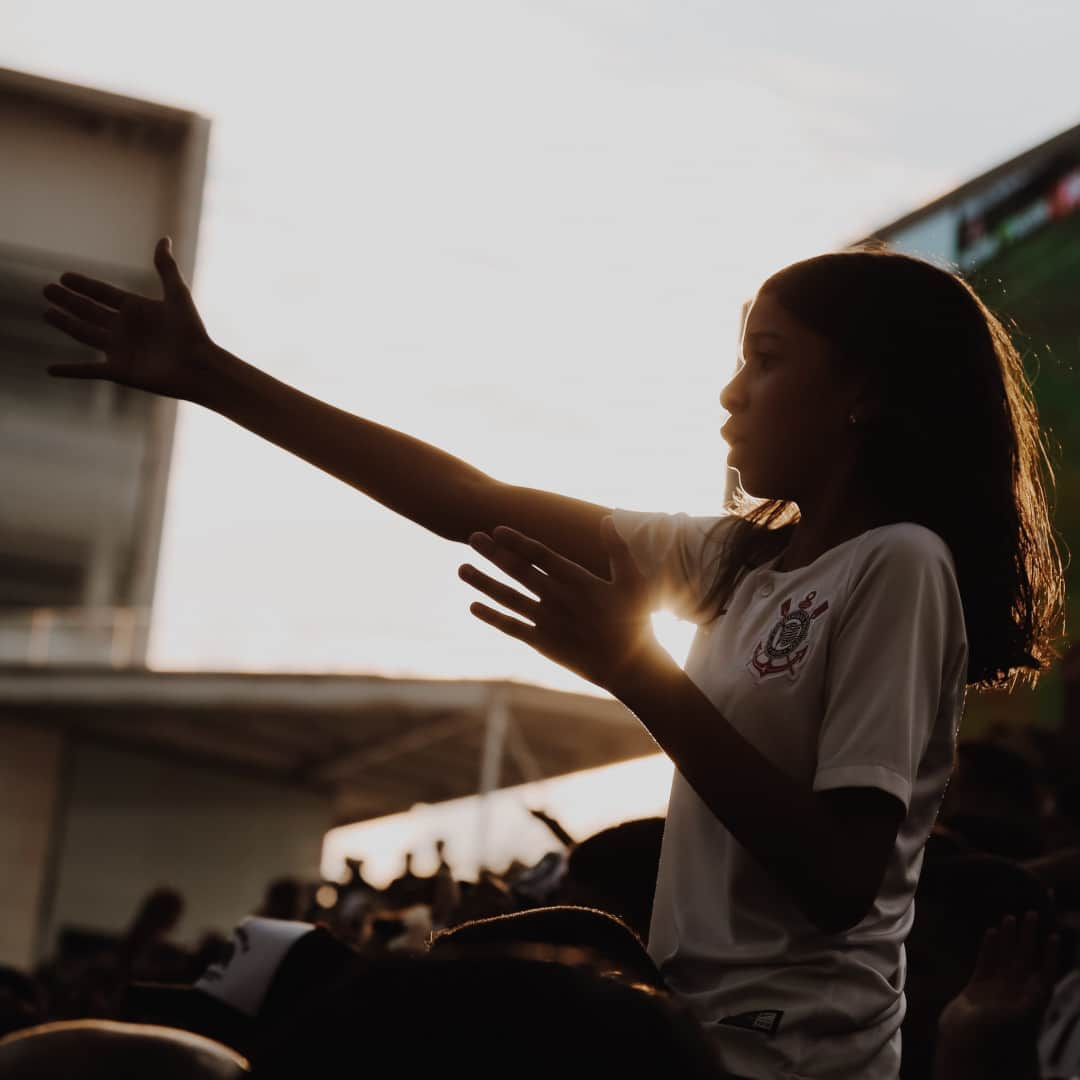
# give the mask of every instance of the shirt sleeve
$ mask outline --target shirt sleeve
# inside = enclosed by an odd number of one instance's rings
[[[878,534],[871,549],[854,565],[843,610],[830,642],[824,716],[819,735],[814,791],[853,786],[871,786],[891,792],[908,808],[916,775],[934,727],[944,710],[951,717],[956,693],[963,692],[964,677],[957,665],[966,667],[967,647],[963,611],[951,557],[943,541],[929,530]]]
[[[710,540],[710,531],[721,522],[732,522],[737,519],[732,515],[701,517],[684,514],[651,513],[614,509],[612,515],[616,531],[629,547],[638,569],[654,589],[654,608],[669,610],[680,618],[696,622],[702,621],[703,616],[695,610],[708,591],[717,570],[718,546],[723,539],[715,532]]]

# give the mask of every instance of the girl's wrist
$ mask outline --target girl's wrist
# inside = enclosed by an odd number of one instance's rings
[[[194,402],[223,415],[229,416],[230,404],[240,391],[245,372],[251,366],[208,339],[193,358],[192,366],[196,374],[196,391],[192,398]]]
[[[639,649],[631,656],[605,688],[629,709],[637,714],[646,713],[669,678],[683,673],[670,655],[650,633]]]

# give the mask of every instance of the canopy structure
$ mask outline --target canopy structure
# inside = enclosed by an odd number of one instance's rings
[[[321,792],[331,798],[337,825],[406,811],[416,803],[434,803],[656,753],[656,745],[629,711],[614,699],[564,692],[508,681],[400,679],[361,675],[279,674],[26,667],[0,668],[0,719],[60,730],[75,737]]]

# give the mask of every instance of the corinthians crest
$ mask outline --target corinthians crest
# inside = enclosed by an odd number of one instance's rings
[[[759,642],[748,666],[762,678],[786,672],[794,680],[796,673],[796,666],[804,659],[809,647],[807,640],[813,621],[828,609],[828,601],[813,607],[816,594],[816,590],[808,593],[793,610],[791,596],[784,600],[780,607],[780,617],[774,625],[764,643]]]

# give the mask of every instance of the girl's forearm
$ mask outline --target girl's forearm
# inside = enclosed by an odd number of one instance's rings
[[[731,725],[659,645],[621,684],[608,690],[634,712],[708,808],[771,876],[786,890],[806,916],[826,933],[843,931],[859,919],[853,890],[844,885],[848,859],[838,839],[837,825],[813,791],[801,785],[777,767]]]
[[[207,363],[206,390],[198,402],[359,490],[384,505],[447,539],[462,541],[479,525],[472,503],[482,488],[496,482],[478,469],[440,449],[408,435],[337,408],[289,386],[215,345]]]

